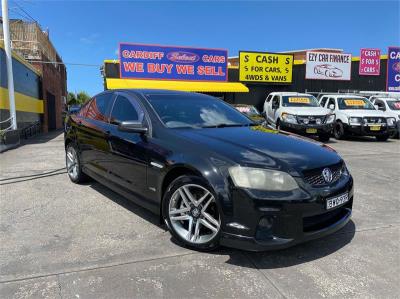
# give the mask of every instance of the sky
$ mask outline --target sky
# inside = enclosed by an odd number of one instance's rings
[[[65,1],[9,0],[10,17],[36,20],[44,30],[49,29],[50,39],[67,66],[68,91],[85,91],[93,95],[103,90],[103,81],[99,69],[105,59],[116,59],[118,44],[122,42],[218,48],[228,49],[228,56],[237,56],[239,50],[247,50],[272,52],[322,47],[327,48],[339,48],[358,57],[361,48],[371,47],[380,48],[383,53],[387,53],[387,46],[400,46],[400,0],[392,1],[283,1],[92,1]],[[68,63],[88,64],[93,66],[76,66]]]

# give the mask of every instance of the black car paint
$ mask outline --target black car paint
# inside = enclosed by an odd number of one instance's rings
[[[146,94],[171,94],[180,92],[148,90],[121,90],[114,93],[121,93],[138,101],[145,112],[145,124],[149,129],[147,134],[121,132],[115,125],[82,117],[78,114],[70,115],[67,121],[65,136],[66,143],[73,142],[77,144],[85,173],[117,192],[157,214],[161,214],[161,200],[166,187],[165,181],[184,171],[204,177],[217,195],[217,203],[222,213],[222,227],[221,244],[249,250],[257,250],[281,248],[324,235],[340,228],[350,220],[353,192],[353,181],[351,176],[342,178],[331,186],[316,188],[306,184],[302,178],[304,170],[324,167],[342,162],[341,158],[331,149],[321,144],[302,140],[295,136],[262,132],[246,127],[209,128],[203,129],[166,128],[146,99]],[[270,192],[236,188],[229,175],[228,167],[238,165],[274,169],[287,172],[295,178],[301,188],[288,192]],[[326,213],[325,204],[326,198],[349,191],[350,201],[345,206],[337,208],[349,210],[349,214],[333,225],[311,234],[303,233],[302,217]],[[276,219],[273,239],[260,240],[256,238],[260,217],[268,215]],[[233,222],[237,222],[245,225],[246,229],[242,230],[226,225]],[[111,102],[107,110],[110,112]]]

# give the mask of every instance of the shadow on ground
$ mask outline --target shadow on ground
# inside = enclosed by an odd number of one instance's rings
[[[300,244],[290,248],[277,251],[253,252],[248,252],[234,249],[224,248],[207,253],[221,255],[229,255],[227,263],[242,267],[246,267],[260,269],[272,269],[289,267],[319,259],[329,255],[339,250],[351,242],[355,234],[356,228],[354,222],[350,221],[344,228],[332,235],[316,240],[310,241],[306,243]],[[160,220],[159,216],[152,213],[129,200],[121,196],[99,183],[93,181],[89,183],[90,187],[102,194],[117,204],[137,215],[161,229],[167,230],[166,226]],[[171,237],[171,241],[177,245],[182,246],[175,239]]]

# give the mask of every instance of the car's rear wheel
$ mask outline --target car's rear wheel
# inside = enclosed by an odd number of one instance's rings
[[[382,135],[377,135],[376,137],[377,141],[387,141],[389,139],[390,135],[389,134],[386,134]]]
[[[71,143],[67,145],[66,152],[66,166],[68,175],[71,181],[75,183],[82,183],[88,179],[87,175],[82,172],[80,160],[79,153],[75,144]]]
[[[344,138],[345,132],[344,134],[344,129],[343,124],[340,121],[336,122],[336,123],[334,127],[333,134],[334,132],[334,137],[339,140]]]
[[[194,249],[207,250],[215,249],[219,246],[219,242],[221,227],[221,218],[215,195],[204,179],[193,176],[181,176],[172,182],[166,192],[163,199],[163,216],[172,235],[181,243],[186,246]]]

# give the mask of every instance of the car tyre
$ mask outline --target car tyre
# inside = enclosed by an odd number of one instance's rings
[[[78,184],[86,182],[88,180],[88,176],[86,174],[82,172],[82,165],[80,159],[79,152],[77,146],[73,143],[69,143],[66,148],[66,166],[68,175],[71,181]]]
[[[185,175],[177,178],[170,184],[163,197],[162,204],[162,212],[164,220],[171,234],[179,243],[188,248],[204,251],[214,250],[219,247],[219,241],[221,233],[221,215],[217,200],[215,193],[203,178],[190,175]]]
[[[325,133],[321,134],[317,137],[319,137],[319,141],[324,142],[328,142],[330,138],[330,134],[328,133]]]
[[[339,140],[344,138],[345,132],[344,134],[344,129],[343,124],[339,121],[335,123],[334,129],[333,131],[335,139]]]
[[[388,134],[383,134],[385,135],[380,135],[376,136],[377,141],[387,141],[389,139],[390,135]]]

